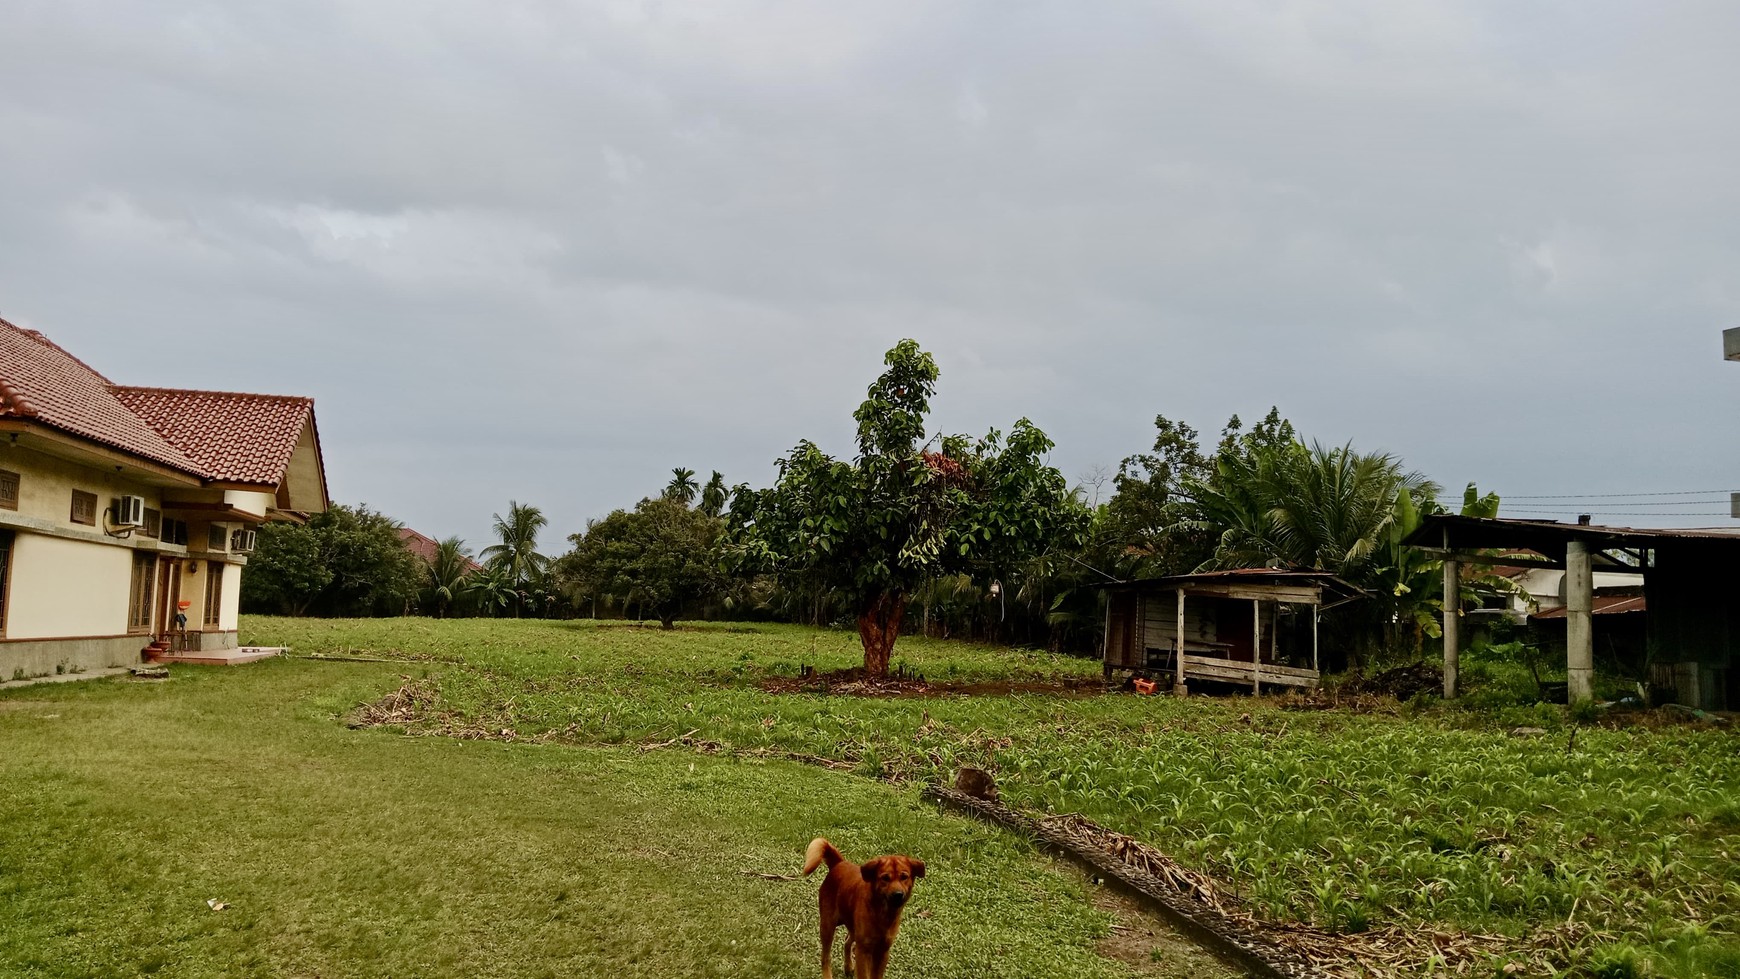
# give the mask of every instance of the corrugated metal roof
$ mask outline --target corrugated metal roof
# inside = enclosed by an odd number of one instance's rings
[[[1282,584],[1288,581],[1303,582],[1324,586],[1350,596],[1364,595],[1364,591],[1330,572],[1310,569],[1262,568],[1244,568],[1199,572],[1191,574],[1129,580],[1105,585],[1106,589],[1145,587],[1170,588],[1187,587],[1192,584]]]
[[[1605,615],[1647,611],[1647,600],[1642,596],[1595,596],[1591,612],[1595,615]],[[1559,607],[1535,613],[1529,617],[1536,619],[1565,619],[1569,610],[1565,607]]]
[[[1532,550],[1560,555],[1566,542],[1582,541],[1604,547],[1649,546],[1668,540],[1691,541],[1695,540],[1740,544],[1740,528],[1640,528],[1501,518],[1484,518],[1447,514],[1426,516],[1419,527],[1404,543],[1425,548],[1442,548],[1447,540],[1452,550],[1503,548]]]

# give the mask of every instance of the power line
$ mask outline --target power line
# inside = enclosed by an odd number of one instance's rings
[[[1687,496],[1699,496],[1729,493],[1734,491],[1723,489],[1713,489],[1709,490],[1658,492],[1589,494],[1541,495],[1527,495],[1505,496],[1501,495],[1501,499],[1518,500],[1569,500],[1592,499],[1618,499],[1638,497]]]
[[[1644,513],[1640,511],[1625,511],[1625,509],[1598,509],[1594,511],[1572,508],[1570,509],[1507,509],[1507,513],[1522,513],[1529,516],[1556,515],[1563,513],[1587,513],[1591,516],[1733,516],[1733,513],[1721,513],[1721,511],[1705,511],[1701,509],[1695,513],[1687,513],[1683,511],[1676,513],[1663,513],[1658,509]]]
[[[1726,498],[1706,498],[1690,500],[1665,502],[1637,501],[1620,501],[1610,504],[1582,504],[1575,501],[1568,501],[1562,506],[1601,509],[1612,507],[1672,507],[1717,504],[1727,504],[1731,501]],[[1526,509],[1546,507],[1547,503],[1531,507],[1522,507]]]

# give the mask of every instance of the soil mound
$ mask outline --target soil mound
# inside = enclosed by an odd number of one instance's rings
[[[1082,695],[1103,693],[1103,685],[1097,678],[1064,676],[1016,680],[986,681],[931,681],[911,669],[899,669],[884,676],[873,676],[860,667],[823,673],[807,667],[797,676],[778,676],[765,678],[760,684],[761,689],[771,693],[816,693],[841,696],[888,697],[926,697],[956,695],[1002,695],[1015,694]]]

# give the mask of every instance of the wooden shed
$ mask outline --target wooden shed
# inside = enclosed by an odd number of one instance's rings
[[[1254,693],[1270,687],[1314,687],[1318,681],[1318,621],[1320,610],[1362,596],[1361,590],[1326,572],[1258,568],[1210,572],[1109,584],[1103,663],[1108,679],[1120,669],[1170,683],[1177,692],[1186,692],[1191,680],[1249,685]]]

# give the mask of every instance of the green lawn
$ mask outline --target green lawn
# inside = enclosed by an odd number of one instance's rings
[[[816,976],[814,880],[767,880],[752,874],[794,874],[809,837],[824,833],[855,857],[899,849],[923,857],[929,866],[896,949],[891,976],[1133,976],[1131,968],[1099,953],[1114,923],[1086,881],[1006,834],[923,805],[916,790],[793,762],[590,745],[616,739],[586,736],[548,744],[405,736],[391,728],[349,729],[349,712],[399,687],[406,673],[453,691],[540,689],[618,718],[599,721],[608,730],[671,730],[634,711],[655,700],[668,717],[684,715],[683,690],[729,697],[740,649],[761,648],[767,637],[723,632],[660,637],[543,623],[331,623],[245,620],[247,638],[329,650],[465,658],[469,666],[270,661],[241,668],[174,667],[168,682],[110,680],[44,685],[0,694],[0,976],[293,976],[297,977]],[[1163,931],[1147,941],[1172,976],[1228,974]],[[793,657],[807,649],[808,633],[782,632],[777,639]]]
[[[251,639],[320,652],[401,657],[418,706],[409,731],[523,742],[594,746],[662,743],[686,735],[716,754],[675,753],[684,766],[789,753],[843,761],[865,776],[894,779],[910,808],[911,781],[949,776],[961,762],[992,768],[1013,805],[1079,813],[1150,842],[1230,883],[1260,914],[1352,931],[1390,924],[1499,934],[1547,949],[1544,959],[1574,975],[1740,975],[1740,734],[1697,727],[1573,727],[1558,708],[1365,714],[1291,710],[1278,701],[1018,695],[867,699],[764,692],[759,683],[808,663],[827,670],[853,664],[860,655],[852,635],[776,626],[663,633],[585,623],[399,620],[345,622],[256,619],[244,623]],[[1093,675],[1097,665],[1066,658],[907,638],[895,657],[933,680],[1029,680],[1057,674]],[[889,792],[871,781],[780,767],[778,781],[816,778],[836,792]],[[816,824],[806,794],[788,818],[794,839]],[[341,743],[377,743],[323,728]],[[1512,735],[1518,725],[1545,729],[1544,734]]]

